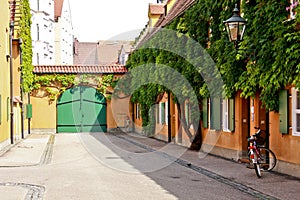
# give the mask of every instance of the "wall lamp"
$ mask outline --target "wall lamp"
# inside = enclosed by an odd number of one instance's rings
[[[226,28],[227,34],[228,32],[229,41],[234,43],[235,48],[238,49],[238,44],[241,40],[242,41],[244,33],[246,26],[246,20],[242,18],[239,14],[239,11],[237,7],[237,4],[235,4],[235,8],[234,8],[232,17],[223,22]]]

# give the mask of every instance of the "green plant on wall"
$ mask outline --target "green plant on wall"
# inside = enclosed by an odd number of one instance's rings
[[[240,49],[236,51],[232,43],[229,42],[227,34],[224,28],[223,21],[232,15],[232,10],[236,1],[228,0],[221,1],[205,0],[197,0],[192,7],[187,10],[180,16],[173,20],[166,28],[185,34],[199,43],[208,50],[207,51],[215,62],[221,74],[224,85],[225,92],[224,97],[233,97],[237,91],[241,91],[242,97],[250,97],[258,93],[263,104],[269,110],[278,110],[278,92],[286,86],[292,84],[300,87],[300,31],[299,14],[292,20],[288,20],[289,11],[286,8],[290,6],[288,1],[284,0],[247,0],[241,2],[241,9],[243,16],[247,21],[247,25],[244,40],[240,45]],[[136,50],[130,56],[127,66],[129,70],[135,67],[148,63],[165,64],[175,69],[185,76],[193,87],[199,99],[210,96],[206,85],[202,78],[192,71],[192,67],[187,63],[181,62],[179,57],[170,53],[157,50]],[[143,122],[148,123],[148,110],[155,102],[157,93],[166,92],[166,88],[159,86],[148,85],[143,87],[133,95],[132,101],[145,105],[141,107],[147,110],[142,114]],[[193,57],[193,52],[186,52],[189,57]],[[299,12],[299,5],[292,8]],[[176,44],[179,40],[174,40],[172,45]],[[167,38],[160,38],[161,42]]]
[[[94,87],[98,90],[108,98],[110,98],[110,95],[106,95],[108,87],[114,88],[118,79],[114,77],[115,76],[110,74],[108,75],[102,75],[86,74],[78,76],[73,74],[46,74],[42,75],[35,75],[33,85],[32,83],[33,92],[36,96],[40,90],[44,91],[43,97],[47,96],[51,102],[57,99],[59,95],[63,93],[66,89],[80,85],[88,85]]]
[[[43,97],[48,95],[49,100],[52,101],[56,100],[57,97],[63,92],[67,89],[71,87],[75,84],[75,81],[76,75],[60,74],[50,74],[46,75],[36,75],[34,76],[34,80],[32,84],[33,93],[37,94],[39,90],[43,89],[46,93],[43,94]]]
[[[248,61],[247,59],[246,68],[236,84],[236,89],[242,90],[242,95],[246,97],[253,96],[256,92],[260,92],[260,98],[267,109],[278,111],[278,92],[286,86],[294,82],[297,85],[299,75],[299,71],[296,70],[300,62],[299,53],[300,47],[299,43],[300,41],[299,32],[296,28],[299,16],[296,17],[296,20],[288,20],[289,13],[286,8],[289,6],[289,1],[281,0],[257,1],[251,0],[244,2],[243,7],[244,16],[247,20],[247,27],[244,40],[241,44],[241,49],[245,49],[246,52],[253,52],[254,58]]]
[[[19,36],[22,40],[22,60],[21,69],[22,75],[21,73],[22,79],[23,80],[22,87],[24,92],[30,92],[32,89],[32,85],[34,81],[33,69],[34,69],[33,65],[32,64],[32,47],[31,30],[30,32],[31,24],[31,18],[29,2],[28,0],[22,0],[20,6],[20,11],[21,15],[19,25],[20,23],[20,29],[19,27],[18,34]]]

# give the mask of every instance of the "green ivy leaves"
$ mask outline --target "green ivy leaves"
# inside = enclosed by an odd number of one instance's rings
[[[32,89],[34,78],[33,71],[34,67],[32,64],[32,44],[30,28],[31,26],[31,16],[29,2],[28,0],[23,0],[21,3],[20,9],[21,15],[20,22],[20,29],[18,30],[18,34],[19,36],[22,40],[22,44],[21,49],[22,47],[22,60],[21,69],[22,75],[21,73],[22,81],[22,88],[24,92],[30,92]]]

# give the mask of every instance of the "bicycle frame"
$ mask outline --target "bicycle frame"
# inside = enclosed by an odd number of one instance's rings
[[[258,154],[257,149],[255,145],[253,145],[247,148],[250,150],[250,159],[251,159],[253,163],[257,163],[257,156]]]
[[[260,152],[259,152],[257,147],[256,136],[258,134],[260,133],[260,128],[256,133],[256,135],[254,135],[253,135],[249,138],[248,139],[249,142],[253,144],[248,147],[248,148],[250,151],[250,158],[254,166],[255,171],[258,178],[261,178],[261,171],[260,166],[258,162],[258,158],[260,158]]]

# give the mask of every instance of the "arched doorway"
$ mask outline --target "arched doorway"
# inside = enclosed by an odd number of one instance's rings
[[[104,96],[95,89],[91,87],[83,86],[79,86],[68,89],[64,92],[60,97],[57,102],[57,133],[90,132],[107,132],[106,113],[106,101]]]

